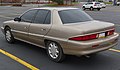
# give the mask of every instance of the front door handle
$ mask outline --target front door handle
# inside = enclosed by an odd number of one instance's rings
[[[27,29],[27,27],[24,27],[24,29]]]
[[[41,31],[46,31],[46,29],[41,29]]]

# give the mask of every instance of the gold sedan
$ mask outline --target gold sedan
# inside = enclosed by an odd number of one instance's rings
[[[64,59],[65,55],[65,54],[74,55],[85,55],[94,53],[109,49],[117,44],[119,34],[115,32],[114,24],[112,23],[105,22],[93,20],[92,18],[83,11],[77,8],[57,8],[51,7],[53,8],[47,7],[43,7],[45,8],[34,8],[27,11],[20,16],[14,19],[15,20],[6,21],[1,28],[3,32],[5,35],[6,40],[8,43],[12,43],[16,40],[15,39],[23,41],[40,47],[45,48],[46,48],[47,52],[48,55],[50,59],[56,62],[60,62]]]

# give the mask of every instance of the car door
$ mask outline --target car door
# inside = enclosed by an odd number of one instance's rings
[[[87,4],[87,8],[91,8],[89,7],[93,6],[93,3],[91,2]]]
[[[29,34],[30,42],[31,42],[40,46],[43,47],[44,43],[44,34],[45,36],[48,32],[52,24],[51,23],[51,11],[50,10],[46,10],[40,9],[37,14],[32,24],[30,24],[29,30]]]
[[[34,17],[37,12],[37,10],[30,10],[26,12],[21,16],[19,18],[22,20],[18,21],[14,21],[14,23],[13,26],[14,24],[13,31],[13,32],[16,38],[23,40],[29,40],[28,33],[29,27]]]
[[[89,7],[89,3],[86,3],[85,6],[85,8],[89,8],[88,5]]]

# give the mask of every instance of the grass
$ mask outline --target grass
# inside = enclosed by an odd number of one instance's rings
[[[112,4],[112,2],[103,2],[106,4]]]
[[[78,4],[80,3],[78,2],[72,2],[73,5]]]

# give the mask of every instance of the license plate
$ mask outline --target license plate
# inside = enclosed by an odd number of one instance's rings
[[[99,38],[105,38],[105,33],[100,33],[99,36]]]

